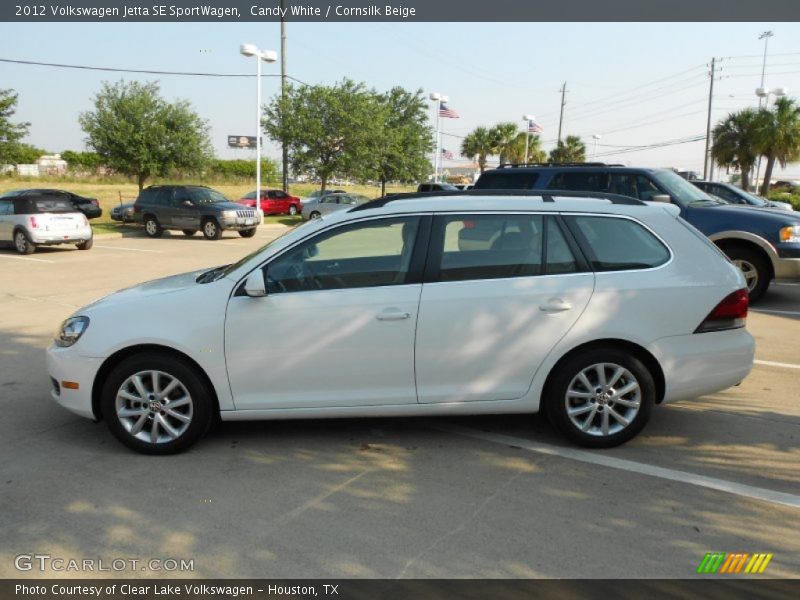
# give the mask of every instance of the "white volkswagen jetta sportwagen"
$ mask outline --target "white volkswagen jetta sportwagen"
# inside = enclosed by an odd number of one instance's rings
[[[601,194],[465,193],[390,197],[302,225],[236,263],[214,269],[170,277],[123,290],[80,309],[64,322],[47,354],[55,401],[82,416],[106,421],[112,433],[127,446],[144,453],[161,454],[184,450],[205,434],[217,413],[225,420],[546,412],[555,426],[578,445],[601,448],[617,445],[635,436],[647,422],[654,405],[718,391],[740,382],[751,370],[755,343],[744,327],[748,306],[744,276],[705,237],[680,218],[675,206]]]

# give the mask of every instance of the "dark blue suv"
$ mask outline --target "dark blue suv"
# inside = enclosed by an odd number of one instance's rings
[[[679,207],[681,216],[711,239],[743,271],[747,283],[751,302],[757,301],[766,291],[771,281],[800,282],[800,217],[791,212],[760,209],[742,205],[733,205],[714,199],[669,169],[636,168],[598,163],[575,164],[509,165],[483,173],[474,186],[474,190],[562,190],[615,193],[647,201],[663,201],[673,203]]]

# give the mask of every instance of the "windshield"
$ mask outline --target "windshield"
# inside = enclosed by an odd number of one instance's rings
[[[681,204],[694,205],[721,205],[726,203],[718,199],[715,199],[689,182],[673,171],[667,170],[659,170],[654,172],[654,177],[661,186],[675,199]]]
[[[218,191],[208,188],[189,188],[192,200],[197,203],[202,204],[211,203],[230,202],[227,198]]]
[[[758,206],[764,207],[769,205],[769,202],[765,199],[761,197],[741,190],[740,193],[747,197],[753,205]]]
[[[290,233],[296,230],[301,225],[289,229],[274,239],[232,264],[204,273],[201,277],[205,278],[213,273],[212,277],[206,279],[203,283],[220,279],[235,271],[241,266],[259,254],[263,252],[280,239]],[[311,224],[311,221],[306,222]]]

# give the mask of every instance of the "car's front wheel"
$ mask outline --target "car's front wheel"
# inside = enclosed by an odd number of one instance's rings
[[[203,222],[202,228],[203,234],[206,239],[213,240],[219,240],[222,236],[222,230],[216,220],[212,219],[208,219]]]
[[[25,232],[21,230],[17,230],[14,235],[14,245],[16,250],[19,254],[28,255],[36,251],[36,246],[29,238]]]
[[[148,215],[144,220],[144,226],[145,232],[148,237],[155,238],[161,237],[163,233],[163,229],[160,225],[157,219],[153,215]]]
[[[291,216],[296,216],[298,213],[298,209],[296,205],[290,205],[289,209],[288,210],[288,214]]]
[[[111,371],[103,386],[101,406],[104,417],[112,434],[125,445],[143,454],[171,454],[185,450],[197,441],[208,431],[213,419],[214,404],[211,393],[203,379],[191,364],[168,354],[153,353],[136,355],[127,358]]]
[[[648,421],[655,401],[656,391],[653,376],[642,362],[630,352],[616,348],[598,348],[576,354],[559,365],[550,382],[544,398],[546,412],[552,423],[569,439],[582,446],[596,448],[608,448],[624,443],[639,433]]]

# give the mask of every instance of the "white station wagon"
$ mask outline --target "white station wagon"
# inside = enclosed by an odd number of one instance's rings
[[[141,453],[160,454],[183,450],[205,435],[217,413],[225,420],[531,413],[544,410],[557,428],[577,444],[601,449],[625,442],[642,430],[655,405],[717,392],[740,382],[752,368],[755,342],[744,328],[748,305],[744,276],[700,233],[680,218],[674,206],[602,194],[468,192],[393,196],[304,224],[236,263],[209,270],[170,277],[120,291],[83,308],[64,322],[47,354],[55,401],[76,413],[95,420],[104,419],[117,439]]]

